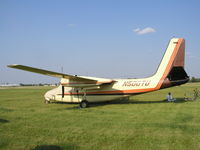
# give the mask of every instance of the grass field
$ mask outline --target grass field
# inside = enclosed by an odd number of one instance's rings
[[[155,150],[159,149],[166,150],[195,150],[200,149],[200,100],[190,101],[183,101],[184,93],[191,93],[194,88],[200,89],[200,84],[187,84],[182,86],[131,97],[129,101],[118,101],[108,104],[93,105],[86,109],[79,109],[77,104],[61,104],[57,103],[47,104],[43,103],[43,95],[50,87],[33,87],[0,89],[0,149],[7,150],[63,150],[67,149],[72,150],[78,149],[83,150],[130,150],[134,149],[139,150]],[[172,92],[173,96],[177,99],[177,102],[164,102],[167,92]]]

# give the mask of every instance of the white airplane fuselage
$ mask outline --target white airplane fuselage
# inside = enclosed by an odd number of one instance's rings
[[[45,94],[45,99],[48,100],[53,100],[63,102],[79,103],[83,100],[87,100],[89,102],[97,102],[110,101],[126,97],[137,94],[139,93],[130,93],[134,90],[142,91],[146,92],[151,91],[151,89],[147,87],[151,87],[150,85],[151,81],[152,83],[154,82],[147,78],[145,79],[117,79],[116,78],[115,83],[107,85],[85,88],[68,87],[64,87],[64,94],[62,94],[62,85],[60,85],[56,88],[49,91]]]

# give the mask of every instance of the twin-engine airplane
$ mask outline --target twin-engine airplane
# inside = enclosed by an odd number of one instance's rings
[[[74,103],[80,103],[80,107],[84,108],[88,106],[88,104],[94,102],[98,102],[109,101],[133,95],[145,93],[154,91],[166,88],[183,84],[188,82],[189,78],[187,74],[184,69],[185,45],[185,40],[182,38],[172,38],[169,43],[168,47],[156,72],[153,76],[147,78],[135,79],[109,79],[92,77],[80,76],[76,76],[60,73],[35,68],[26,66],[13,64],[14,65],[8,65],[8,67],[24,70],[50,76],[61,78],[60,85],[56,88],[49,91],[44,95],[46,102],[54,101]]]

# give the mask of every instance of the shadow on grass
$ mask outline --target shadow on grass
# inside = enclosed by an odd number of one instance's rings
[[[33,150],[63,150],[60,146],[54,145],[42,145],[38,146],[34,147],[36,148],[30,149]]]
[[[130,102],[130,100],[126,98],[127,99],[120,99],[108,102],[94,103],[92,103],[88,106],[92,107],[96,107],[106,105],[112,104],[116,105],[121,104],[119,105],[128,104],[152,104],[167,103],[182,103],[186,102],[184,98],[176,98],[176,101],[172,102],[168,102],[166,99],[162,100],[155,101],[151,100],[153,101],[148,101],[132,100]]]
[[[79,103],[63,102],[57,102],[55,101],[50,103],[57,104],[67,105],[71,105],[75,104],[77,106],[74,106],[66,108],[64,108],[69,110],[76,109],[81,109],[79,105]]]
[[[128,104],[152,104],[167,103],[183,103],[188,102],[183,98],[176,98],[176,101],[172,102],[168,102],[166,99],[162,100],[155,101],[151,100],[153,101],[148,101],[132,100],[131,101],[128,99],[124,99],[123,101],[123,99],[111,101],[109,102],[93,103],[90,104],[89,107],[95,107],[107,105],[112,104],[116,105],[121,104],[119,105]]]
[[[30,150],[76,150],[80,147],[75,146],[77,145],[71,144],[66,144],[62,145],[62,147],[57,145],[39,145],[32,149]]]
[[[184,98],[175,98],[177,99],[173,102],[168,102],[165,98],[164,100],[152,101],[139,101],[135,100],[137,101],[133,101],[130,103],[135,104],[133,103],[137,104],[141,104],[154,103],[182,103],[186,102]]]
[[[10,121],[3,119],[1,119],[0,117],[0,123],[8,123]]]
[[[188,102],[183,98],[176,98],[176,101],[172,102],[168,102],[166,99],[162,100],[158,100],[156,101],[152,100],[146,101],[148,100],[141,101],[143,100],[130,100],[127,98],[123,98],[125,99],[119,99],[111,101],[103,102],[99,102],[91,103],[90,102],[89,107],[98,107],[111,104],[117,105],[120,104],[120,105],[127,104],[152,104],[167,103],[181,103]],[[81,109],[78,103],[76,106],[66,108],[67,110],[76,109]],[[71,104],[69,103],[59,102],[55,102],[53,103],[62,104]],[[70,103],[73,104],[75,103]]]

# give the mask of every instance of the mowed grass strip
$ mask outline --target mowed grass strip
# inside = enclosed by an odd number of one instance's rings
[[[115,150],[128,149],[153,150],[157,149],[172,150],[200,149],[200,116],[200,100],[190,101],[184,101],[184,93],[191,93],[196,88],[200,89],[200,84],[188,84],[180,86],[141,95],[134,96],[127,100],[116,101],[111,103],[95,104],[86,109],[79,109],[77,104],[61,104],[57,103],[47,104],[42,103],[44,99],[43,95],[50,87],[36,87],[16,88],[0,89],[0,149],[7,150],[13,149],[18,150],[28,150],[55,149],[59,150],[63,149],[100,150],[106,150],[111,149]],[[178,102],[165,102],[167,92],[171,92]]]

